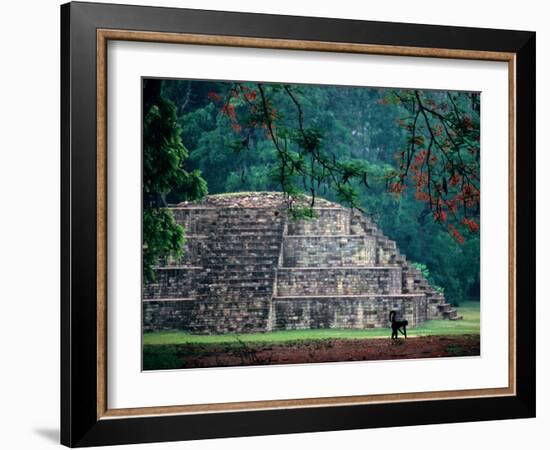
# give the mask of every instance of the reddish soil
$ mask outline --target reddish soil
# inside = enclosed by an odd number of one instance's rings
[[[402,338],[395,342],[390,339],[344,340],[305,341],[271,345],[260,344],[204,345],[149,346],[144,349],[144,369],[177,368],[187,368],[256,365],[330,362],[405,359],[466,356],[480,356],[480,342],[479,335],[461,335],[459,336],[439,336],[410,338],[406,339]],[[170,355],[170,362],[161,363],[154,358],[158,354]]]

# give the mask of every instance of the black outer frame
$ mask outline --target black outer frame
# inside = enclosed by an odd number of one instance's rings
[[[303,17],[87,3],[77,2],[61,5],[61,443],[70,447],[306,432],[535,417],[535,87],[535,32]],[[517,277],[516,286],[516,331],[517,341],[516,372],[517,396],[512,396],[288,409],[107,419],[97,419],[97,298],[96,275],[97,265],[96,188],[96,33],[97,28],[288,39],[505,52],[516,53],[516,149],[516,248]]]

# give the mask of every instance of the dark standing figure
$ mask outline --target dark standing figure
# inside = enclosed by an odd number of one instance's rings
[[[392,334],[391,336],[392,340],[397,339],[398,339],[398,332],[401,332],[405,337],[406,338],[407,337],[406,332],[406,328],[408,324],[407,320],[395,320],[396,312],[392,310],[389,315],[389,319],[391,323],[392,330]]]

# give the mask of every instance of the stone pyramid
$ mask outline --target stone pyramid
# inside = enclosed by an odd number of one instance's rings
[[[316,200],[315,219],[294,221],[286,215],[283,197],[280,193],[254,192],[207,196],[202,203],[183,203],[171,208],[178,223],[186,228],[186,241],[183,258],[179,261],[170,261],[155,267],[156,281],[143,287],[143,327],[145,331],[184,330],[197,334],[235,333],[320,328],[368,328],[389,326],[388,316],[391,310],[396,310],[398,318],[406,319],[413,327],[429,319],[457,319],[457,312],[400,253],[395,242],[389,239],[364,214],[324,200]]]

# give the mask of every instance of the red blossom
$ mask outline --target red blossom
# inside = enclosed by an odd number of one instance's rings
[[[250,101],[254,101],[256,99],[257,95],[256,91],[251,91],[246,93],[245,92],[245,96],[246,100]]]
[[[215,102],[217,102],[221,101],[221,98],[219,94],[218,94],[214,91],[209,91],[207,95],[209,99]]]
[[[479,229],[479,225],[478,224],[475,220],[468,218],[465,217],[464,219],[463,217],[462,224],[465,226],[469,228],[470,232],[475,233],[477,233]]]
[[[236,118],[236,113],[234,105],[227,103],[221,108],[221,112],[226,115],[233,120],[237,119]]]
[[[451,235],[459,244],[463,244],[464,242],[464,238],[456,228],[451,224],[449,224],[448,228]]]
[[[455,172],[451,177],[449,180],[449,184],[452,186],[456,186],[460,181],[460,177],[461,178],[459,174]]]
[[[423,149],[418,152],[415,157],[412,164],[414,168],[415,167],[420,167],[424,162],[428,152],[426,151],[428,150]]]
[[[463,117],[463,124],[466,128],[471,129],[473,128],[473,121],[471,117],[467,115]]]
[[[447,201],[447,206],[449,210],[453,213],[456,213],[458,209],[457,202],[453,200],[449,200],[451,201]]]
[[[415,194],[415,198],[420,201],[429,201],[430,199],[429,195],[425,192],[423,191],[417,190]]]
[[[439,210],[434,213],[434,218],[436,222],[445,222],[447,219],[447,214],[446,212],[442,210]]]
[[[395,194],[399,194],[403,193],[406,188],[406,185],[400,182],[389,183],[388,191]]]

